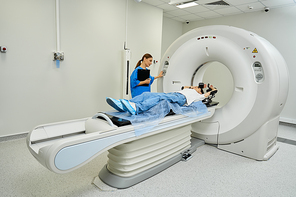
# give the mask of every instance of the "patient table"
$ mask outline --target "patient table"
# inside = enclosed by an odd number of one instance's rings
[[[55,123],[37,126],[27,137],[27,144],[32,155],[43,165],[50,170],[57,173],[66,173],[76,169],[84,165],[103,152],[109,150],[109,158],[108,165],[105,166],[100,173],[100,177],[107,184],[117,188],[126,188],[148,178],[179,161],[187,159],[198,146],[205,143],[199,139],[191,140],[191,124],[211,117],[215,113],[215,108],[211,107],[208,112],[201,116],[192,118],[182,115],[174,115],[165,117],[160,124],[155,127],[148,133],[138,136],[136,136],[132,125],[116,126],[106,114],[102,113],[97,113],[94,117],[90,118]]]

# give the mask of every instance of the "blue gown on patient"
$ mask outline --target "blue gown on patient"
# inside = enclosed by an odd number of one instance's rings
[[[126,112],[117,112],[111,111],[106,113],[116,117],[124,119],[129,120],[134,127],[136,137],[146,133],[153,131],[153,128],[159,124],[163,119],[170,111],[171,110],[176,114],[182,114],[189,117],[198,117],[208,113],[207,107],[201,102],[203,101],[193,102],[191,105],[187,106],[181,106],[177,103],[170,103],[169,101],[165,100],[161,100],[158,104],[146,111],[142,113],[135,115],[131,115],[130,113]]]
[[[158,104],[160,101],[165,100],[166,100],[171,103],[176,103],[181,106],[183,106],[186,102],[186,97],[182,94],[176,92],[166,93],[160,93],[152,92],[154,93],[149,92],[145,92],[140,95],[135,97],[128,101],[135,103],[137,110],[136,108],[136,112],[137,114],[142,113],[148,110],[152,107]]]

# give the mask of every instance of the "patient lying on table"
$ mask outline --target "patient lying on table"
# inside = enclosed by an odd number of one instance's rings
[[[204,99],[215,93],[216,89],[212,86],[208,86],[209,88],[207,93],[203,94],[203,88],[205,88],[204,84],[200,85],[200,82],[199,86],[188,86],[182,87],[182,90],[180,91],[169,93],[156,93],[146,92],[139,95],[130,100],[126,100],[122,99],[118,100],[111,98],[107,97],[106,99],[107,103],[117,110],[116,112],[111,111],[105,113],[107,114],[120,119],[124,120],[128,120],[133,126],[135,131],[135,135],[138,136],[143,134],[149,132],[153,131],[153,128],[159,124],[163,119],[166,116],[172,112],[175,114],[181,114],[188,117],[195,118],[202,116],[208,113],[208,110],[206,106],[202,101]]]
[[[118,100],[108,97],[106,99],[107,103],[115,109],[121,112],[128,112],[133,115],[139,114],[144,112],[150,109],[158,104],[162,101],[166,101],[170,103],[178,104],[180,106],[188,106],[194,102],[203,100],[209,96],[213,91],[217,91],[212,85],[208,87],[212,90],[204,94],[202,88],[206,88],[200,86],[188,86],[182,87],[182,90],[174,92],[168,93],[161,93],[145,92],[129,100],[122,99]]]

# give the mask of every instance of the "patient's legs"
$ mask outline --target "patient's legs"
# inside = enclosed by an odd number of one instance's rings
[[[114,99],[110,97],[106,97],[106,102],[115,109],[121,112],[125,111],[124,110],[122,104],[119,100]]]
[[[186,99],[185,96],[179,93],[173,92],[175,93],[154,93],[146,92],[142,94],[138,96],[137,96],[129,101],[135,103],[136,107],[136,113],[141,113],[148,110],[152,107],[158,104],[160,101],[165,100],[166,100],[171,103],[177,103],[181,106],[185,104],[186,103]]]
[[[183,95],[179,93],[173,92],[175,93],[157,93],[145,92],[140,95],[135,97],[128,101],[122,99],[118,100],[107,97],[106,99],[107,103],[117,110],[120,111],[128,111],[132,114],[136,114],[144,112],[148,110],[159,103],[160,101],[165,100],[166,100],[171,103],[177,103],[181,106],[183,106],[186,102],[186,97]]]

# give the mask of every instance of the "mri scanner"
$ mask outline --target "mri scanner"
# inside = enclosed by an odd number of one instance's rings
[[[164,77],[158,81],[157,92],[167,92],[178,91],[184,85],[193,85],[203,80],[203,76],[211,62],[220,62],[228,68],[233,78],[233,92],[229,101],[222,107],[209,107],[207,113],[199,117],[189,117],[182,115],[174,115],[165,117],[160,124],[156,126],[148,133],[136,136],[132,125],[118,125],[113,121],[114,117],[111,117],[104,113],[98,113],[90,118],[47,124],[38,126],[31,131],[27,138],[27,146],[34,157],[44,166],[55,173],[66,173],[74,170],[82,166],[103,152],[109,150],[108,161],[96,178],[115,188],[127,188],[158,173],[181,160],[188,160],[197,147],[205,143],[216,145],[218,149],[227,151],[256,160],[267,160],[278,150],[277,135],[279,120],[279,115],[285,104],[288,92],[288,73],[285,61],[276,48],[266,40],[251,32],[230,26],[208,26],[192,30],[178,38],[167,50],[160,63],[160,70],[164,70]]]

